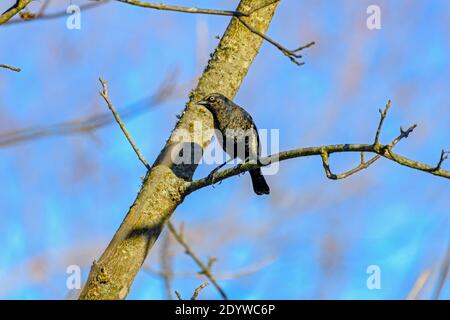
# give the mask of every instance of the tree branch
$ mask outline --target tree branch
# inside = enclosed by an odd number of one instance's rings
[[[29,19],[14,18],[4,25],[8,26],[21,23],[28,23],[32,21],[48,20],[52,20],[67,16],[66,10],[62,10],[57,12],[50,13],[46,13],[43,11],[47,8],[44,3],[37,14],[32,14]],[[101,1],[97,1],[90,3],[82,4],[79,6],[81,11],[84,12],[87,10],[92,9],[110,2],[109,0],[103,0]]]
[[[135,0],[115,0],[117,1],[137,6],[159,10],[182,12],[186,13],[205,14],[236,17],[247,29],[265,40],[274,46],[290,59],[294,63],[300,66],[305,64],[297,60],[303,57],[299,52],[312,46],[316,43],[312,42],[293,50],[286,49],[286,48],[252,26],[243,18],[248,17],[252,14],[268,6],[279,2],[281,0],[265,0],[259,5],[250,10],[244,12],[240,11],[217,10],[211,9],[204,9],[192,7],[185,7],[160,4],[146,2]]]
[[[212,263],[213,265],[214,260],[210,259],[207,265],[200,259],[192,249],[185,239],[181,228],[179,233],[170,221],[169,223],[168,221],[167,226],[171,233],[179,244],[184,248],[186,254],[192,258],[196,264],[200,267],[201,271],[199,273],[204,275],[210,280],[213,285],[217,290],[224,300],[228,299],[227,295],[218,283],[211,271]]]
[[[51,125],[26,128],[0,134],[0,148],[10,147],[17,144],[44,138],[56,136],[66,136],[84,134],[90,134],[99,129],[115,123],[115,119],[108,113],[88,117],[84,119],[74,120],[62,122]],[[167,100],[169,97],[173,96],[176,87],[174,74],[173,72],[168,74],[164,80],[160,84],[158,89],[149,97],[134,106],[126,107],[118,110],[122,115],[122,119],[131,119],[145,112]],[[144,106],[141,105],[145,102]]]
[[[266,157],[260,158],[260,163],[252,162],[242,163],[234,167],[214,173],[214,183],[222,181],[226,179],[246,172],[253,169],[269,165],[273,163],[301,157],[317,156],[321,156],[324,169],[327,177],[333,180],[337,180],[346,178],[362,170],[367,168],[382,157],[407,167],[445,178],[450,179],[450,172],[442,169],[442,164],[448,157],[448,153],[443,151],[437,167],[409,159],[405,157],[394,153],[392,150],[398,142],[407,137],[413,132],[417,125],[413,125],[406,130],[400,127],[400,135],[388,144],[384,145],[377,142],[390,105],[390,101],[382,113],[375,140],[377,143],[369,144],[343,144],[304,148],[300,148],[282,152]],[[338,175],[332,173],[329,164],[329,155],[336,153],[345,153],[347,152],[356,152],[361,153],[361,161],[358,166],[342,174]],[[186,183],[187,194],[213,184],[213,180],[209,177]],[[364,153],[372,153],[377,155],[366,162],[364,161]]]
[[[15,15],[18,13],[28,5],[32,0],[17,0],[16,3],[2,14],[0,16],[0,25],[2,25],[8,21]]]
[[[188,7],[169,5],[147,2],[136,0],[116,0],[116,1],[136,6],[158,10],[179,12],[197,14],[219,15],[222,16],[248,16],[248,14],[242,12],[225,10],[207,9],[192,7]]]
[[[115,108],[109,99],[108,94],[107,84],[106,83],[103,79],[99,78],[100,83],[102,84],[103,90],[99,92],[105,101],[107,103],[108,107],[113,114],[116,121],[119,125],[122,131],[126,137],[128,141],[137,155],[139,159],[144,165],[148,170],[150,170],[150,166],[149,165],[135,143],[134,142],[125,126],[121,120],[120,117],[116,111]]]
[[[157,10],[179,12],[183,13],[215,15],[236,17],[248,30],[259,36],[274,46],[290,59],[294,63],[299,66],[304,65],[304,63],[297,60],[303,57],[299,52],[312,46],[315,45],[315,42],[311,42],[296,49],[290,50],[286,48],[271,38],[260,32],[249,24],[242,18],[248,17],[255,12],[268,6],[279,2],[281,0],[266,0],[254,8],[246,12],[226,10],[208,9],[193,7],[187,7],[170,5],[147,2],[136,0],[116,0],[116,1],[135,6]],[[37,14],[28,14],[26,19],[17,19],[10,22],[9,24],[35,20],[39,19],[44,20],[48,20],[60,17],[66,15],[65,11],[46,15],[45,16],[42,11]],[[81,9],[86,9],[93,8],[108,1],[100,1],[96,3],[82,6]]]
[[[209,285],[209,284],[207,281],[196,288],[190,300],[196,300],[199,294],[203,289]],[[181,294],[177,291],[175,291],[176,297],[177,295],[178,300],[183,300]]]
[[[329,179],[336,180],[344,179],[362,170],[366,169],[382,157],[381,155],[377,155],[371,158],[369,161],[365,162],[364,156],[364,152],[361,152],[360,163],[358,166],[348,171],[338,175],[332,173],[329,164],[329,155],[325,150],[321,155],[323,165],[326,175]],[[381,116],[374,141],[374,145],[379,145],[379,139],[384,122],[391,105],[390,99],[386,105],[384,110],[379,110]],[[407,138],[410,133],[418,126],[414,125],[415,126],[410,127],[406,133],[401,128],[401,134],[389,144],[391,150],[398,142],[404,138]]]
[[[171,243],[171,239],[169,235],[167,235],[163,240],[162,246],[160,252],[160,258],[161,270],[160,275],[163,279],[164,285],[168,300],[172,300],[173,298],[172,293],[173,295],[172,286],[173,278],[174,274],[172,266],[173,265],[172,256],[170,251]]]
[[[21,69],[19,68],[4,64],[0,64],[0,68],[3,68],[11,70],[17,72],[21,72]]]
[[[167,224],[170,232],[176,240],[184,249],[186,254],[191,257],[194,261],[201,269],[200,273],[205,275],[213,284],[219,292],[223,299],[228,300],[227,296],[214,277],[211,271],[212,265],[215,260],[210,259],[207,265],[197,256],[185,239],[181,228],[179,233],[169,220]],[[108,107],[113,114],[116,121],[139,159],[147,169],[151,169],[144,157],[140,152],[137,146],[120,118],[108,96],[107,82],[100,78],[99,80],[103,89],[100,94],[108,105]],[[170,287],[170,278],[171,274],[169,269],[169,274],[163,274],[163,277],[166,283],[166,287]],[[198,296],[199,291],[196,290]]]
[[[127,295],[137,273],[140,269],[145,259],[172,213],[183,200],[186,194],[185,184],[190,181],[197,167],[196,160],[191,164],[174,164],[171,156],[173,150],[185,144],[194,145],[199,148],[205,149],[213,136],[207,137],[197,146],[192,138],[187,136],[180,139],[179,130],[185,130],[192,134],[194,130],[193,124],[197,121],[201,122],[207,128],[213,128],[212,116],[202,107],[195,104],[200,98],[212,92],[220,92],[228,97],[233,98],[238,90],[261,46],[263,39],[242,26],[236,19],[231,19],[230,23],[215,52],[212,56],[196,87],[191,93],[186,107],[165,146],[144,179],[141,189],[125,218],[105,251],[97,262],[101,269],[92,267],[89,277],[80,295],[80,299],[124,299]],[[275,12],[277,5],[273,4],[257,11],[249,17],[254,28],[263,33],[266,31]],[[242,0],[236,11],[243,12],[248,12],[264,4],[268,1]]]
[[[422,272],[416,280],[413,287],[408,294],[406,298],[406,300],[417,300],[420,294],[425,286],[431,275],[431,271],[429,270],[425,270],[427,271]]]
[[[314,41],[307,44],[296,49],[292,50],[287,49],[283,46],[277,42],[266,35],[261,33],[250,25],[243,19],[241,17],[237,17],[240,22],[247,28],[254,33],[258,35],[278,49],[285,55],[294,63],[299,66],[306,64],[303,62],[298,61],[298,59],[302,58],[302,54],[297,53],[312,46],[316,44],[315,43]]]

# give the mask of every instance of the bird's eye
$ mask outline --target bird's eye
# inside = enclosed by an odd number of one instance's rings
[[[215,98],[213,97],[209,97],[209,99],[207,99],[211,102],[214,102],[215,100]]]

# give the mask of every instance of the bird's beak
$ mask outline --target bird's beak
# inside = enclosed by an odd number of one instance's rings
[[[208,102],[204,100],[201,100],[199,101],[195,103],[199,105],[205,106],[209,103]]]

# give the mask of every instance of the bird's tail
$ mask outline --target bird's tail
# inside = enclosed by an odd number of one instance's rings
[[[258,169],[251,170],[249,171],[251,176],[254,192],[258,195],[270,194],[270,189],[264,177],[261,172],[261,168],[256,168]]]

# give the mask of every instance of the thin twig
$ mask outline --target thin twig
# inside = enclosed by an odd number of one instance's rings
[[[298,61],[298,59],[302,58],[302,54],[297,53],[312,46],[316,44],[315,43],[314,41],[307,44],[296,49],[292,50],[287,49],[283,46],[268,36],[260,32],[256,29],[254,28],[245,21],[240,17],[237,17],[238,19],[247,29],[256,34],[268,42],[276,47],[294,63],[299,66],[306,64],[303,62]]]
[[[441,169],[443,163],[448,159],[450,152],[450,151],[448,151],[442,150],[439,162],[438,163],[435,170],[437,170]]]
[[[0,64],[0,68],[3,68],[11,70],[17,72],[21,72],[21,69],[19,68],[4,64]]]
[[[361,159],[360,164],[356,167],[341,174],[336,174],[332,173],[329,164],[329,154],[325,151],[321,154],[323,166],[327,177],[328,178],[332,180],[339,180],[347,178],[353,175],[362,170],[366,169],[382,157],[379,155],[372,157],[367,163],[364,159],[364,152],[361,152]]]
[[[99,92],[105,101],[107,103],[108,107],[113,114],[115,119],[119,125],[122,131],[125,135],[128,141],[137,155],[139,159],[144,165],[148,170],[150,170],[150,166],[149,165],[141,153],[131,137],[131,136],[120,118],[120,117],[116,111],[115,108],[109,99],[108,95],[108,91],[106,81],[105,81],[101,78],[99,78],[100,83],[102,84],[103,90]]]
[[[413,287],[406,297],[407,300],[414,300],[418,299],[419,296],[430,277],[431,275],[431,271],[429,270],[425,270],[427,271],[422,272],[418,278],[417,279]]]
[[[379,139],[384,122],[385,119],[387,115],[387,113],[391,106],[391,101],[390,99],[386,105],[384,110],[379,109],[380,117],[380,121],[377,130],[374,142],[375,145],[379,143]]]
[[[192,258],[195,263],[199,266],[201,270],[200,273],[205,275],[210,281],[217,290],[224,300],[228,299],[227,295],[218,283],[207,264],[204,263],[196,254],[184,238],[182,231],[178,232],[171,222],[169,221],[167,225],[169,230],[177,241],[184,249],[186,254]]]
[[[23,23],[28,23],[33,21],[48,20],[52,20],[67,16],[66,10],[63,10],[51,13],[44,13],[45,8],[42,6],[39,11],[32,19],[26,20],[18,18],[12,19],[4,26],[8,26]],[[90,9],[92,9],[110,2],[109,0],[104,0],[102,1],[96,1],[92,3],[88,3],[79,5],[81,12],[85,12]]]
[[[250,31],[276,47],[294,63],[300,66],[305,63],[297,60],[303,57],[299,52],[312,46],[316,43],[312,42],[293,50],[286,49],[286,48],[268,36],[260,32],[241,18],[248,17],[255,12],[280,1],[281,0],[271,0],[264,2],[249,12],[245,12],[225,10],[206,9],[191,7],[186,7],[176,6],[146,2],[135,0],[117,0],[117,1],[137,6],[159,10],[182,12],[186,13],[205,14],[227,16],[231,16],[235,17]]]
[[[248,14],[237,11],[225,10],[207,9],[192,7],[185,7],[181,6],[167,5],[160,3],[155,3],[147,2],[136,0],[115,0],[117,1],[136,6],[153,9],[159,10],[181,12],[185,13],[200,14],[218,15],[225,16],[237,16],[235,17],[244,16],[248,16]]]
[[[61,136],[67,136],[85,134],[93,134],[94,131],[112,124],[116,122],[111,113],[103,113],[81,119],[77,119],[58,123],[50,125],[37,126],[20,129],[0,134],[0,148],[10,147],[22,143],[50,137]],[[129,106],[119,109],[122,119],[130,119],[138,116],[152,109],[174,95],[176,84],[175,73],[171,72],[161,83],[158,89],[151,96]]]
[[[449,277],[450,271],[450,245],[448,245],[446,254],[442,262],[438,276],[437,285],[436,291],[434,293],[434,297],[433,295],[434,300],[439,300],[446,282]]]
[[[179,300],[183,300],[181,294],[176,290],[175,289],[175,293],[178,299]]]
[[[135,0],[116,0],[116,1],[131,5],[158,10],[197,14],[204,14],[236,17],[248,30],[264,39],[277,48],[294,63],[300,66],[305,64],[297,60],[303,57],[299,52],[312,46],[316,43],[315,42],[311,42],[296,49],[290,50],[286,48],[268,36],[258,31],[242,19],[242,17],[248,17],[255,12],[280,1],[281,0],[270,0],[265,2],[248,12],[244,12],[229,10],[206,9],[193,7],[187,7],[170,5],[147,2]],[[27,13],[22,18],[24,19],[15,19],[7,24],[12,24],[26,21],[41,20],[47,20],[56,18],[66,15],[65,11],[46,15],[40,13],[36,14]],[[88,9],[107,2],[108,1],[98,1],[97,3],[84,5],[80,9]]]
[[[147,2],[130,0],[115,0],[117,1],[136,6],[153,9],[186,13],[219,15],[224,16],[248,16],[255,12],[268,6],[269,5],[279,2],[281,0],[271,0],[266,2],[246,13],[236,11],[226,10],[203,9],[199,8],[176,6],[167,5]],[[55,19],[61,17],[66,16],[66,10],[48,14],[35,14],[30,20],[15,19],[8,22],[9,25],[30,21]],[[80,5],[80,9],[83,11],[111,2],[108,0],[100,0],[93,3],[84,4]]]
[[[356,167],[348,171],[338,175],[332,173],[330,168],[329,161],[329,154],[324,150],[321,155],[323,166],[327,177],[332,180],[338,180],[347,178],[352,175],[362,170],[366,169],[382,157],[380,154],[376,155],[366,162],[364,158],[364,152],[361,152],[360,164]],[[386,105],[384,110],[379,110],[381,116],[379,124],[377,130],[373,146],[376,148],[379,144],[379,137],[386,117],[389,109],[391,105],[390,99]],[[418,125],[414,125],[407,130],[406,131],[400,128],[400,135],[394,139],[391,143],[384,147],[385,149],[390,150],[395,147],[397,143],[403,139],[408,137]]]
[[[413,287],[406,298],[406,300],[417,300],[420,294],[427,283],[431,275],[431,271],[429,270],[424,270],[426,271],[422,272],[415,282]]]
[[[191,298],[189,299],[192,300],[196,300],[199,294],[203,289],[209,285],[209,284],[210,283],[206,282],[200,285],[200,286],[196,288]]]
[[[172,269],[172,256],[170,251],[170,247],[171,243],[169,235],[166,235],[163,240],[162,247],[160,253],[161,275],[163,280],[166,293],[169,300],[173,300],[172,293],[173,272]]]
[[[254,263],[243,268],[239,270],[234,271],[216,272],[214,274],[216,280],[231,280],[240,278],[245,277],[258,272],[274,262],[276,258],[268,258],[261,261]],[[146,273],[160,277],[163,277],[165,272],[162,270],[156,270],[147,265],[143,265],[143,269]],[[188,277],[203,276],[196,272],[182,271],[177,272],[173,272],[173,277]]]
[[[45,1],[40,8],[37,14],[36,15],[37,18],[42,17],[45,13],[45,12],[47,9],[51,1],[52,0],[45,0]]]
[[[198,296],[203,289],[209,285],[209,284],[210,283],[206,282],[202,284],[195,289],[193,294],[190,299],[191,300],[196,300]],[[176,290],[175,289],[175,293],[178,299],[179,300],[183,300],[183,299],[180,293]]]

